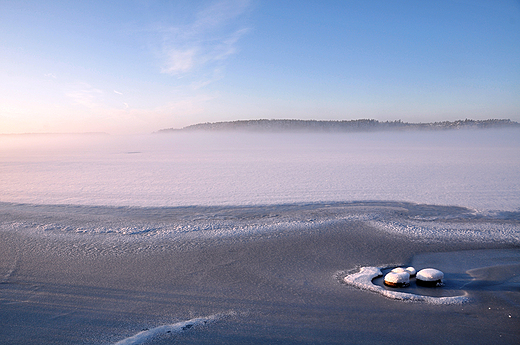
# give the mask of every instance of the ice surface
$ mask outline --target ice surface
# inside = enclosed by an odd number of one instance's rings
[[[121,241],[156,240],[163,238],[182,238],[186,239],[235,237],[240,236],[245,237],[255,235],[269,236],[273,233],[299,231],[306,229],[317,229],[324,226],[332,226],[345,221],[362,221],[386,232],[405,237],[412,241],[461,243],[466,242],[520,244],[520,223],[517,219],[519,212],[509,212],[516,215],[511,219],[505,219],[495,214],[480,214],[466,208],[440,206],[398,202],[347,202],[245,206],[144,207],[118,207],[71,205],[31,205],[7,203],[0,203],[0,231],[11,231],[42,236],[66,237],[77,235],[101,237],[105,240]],[[427,220],[418,221],[419,217]]]
[[[0,136],[0,201],[17,203],[134,206],[242,205],[253,205],[364,200],[393,200],[442,205],[457,205],[484,211],[518,211],[520,196],[520,131],[516,130],[482,131],[349,133],[345,134],[297,134],[209,133],[167,134],[133,137],[95,136]]]
[[[182,258],[175,267],[198,283],[205,281],[209,290],[228,292],[227,274],[232,276],[242,300],[256,295],[252,293],[243,295],[244,283],[269,296],[272,290],[281,297],[299,290],[311,297],[329,296],[311,286],[326,286],[336,294],[337,281],[329,279],[335,270],[359,265],[376,266],[391,260],[400,265],[405,265],[409,244],[415,251],[500,246],[516,248],[520,245],[520,159],[520,131],[501,131],[475,131],[343,134],[180,134],[133,137],[92,136],[0,136],[0,234],[5,239],[1,281],[6,284],[20,278],[32,282],[30,273],[64,275],[67,284],[105,284],[107,276],[112,278],[110,288],[117,290],[120,278],[133,285],[144,270],[159,264],[152,259],[163,255]],[[467,268],[475,281],[460,280],[465,286],[478,291],[499,287],[501,292],[518,291],[517,262],[509,260],[506,266],[497,261]],[[173,314],[182,315],[165,304],[167,311],[152,323],[163,325],[135,334],[143,324],[135,323],[110,340],[133,344],[144,343],[203,324],[214,317],[200,318],[167,325]],[[470,300],[466,296],[427,296],[386,289],[371,282],[381,269],[365,266],[359,273],[346,276],[345,283],[398,300],[443,304],[459,304]],[[269,242],[273,247],[269,253],[280,253],[276,243],[292,243],[279,254],[280,266],[270,259],[262,263],[264,245],[257,251],[256,240]],[[162,280],[173,260],[167,260],[150,275],[156,280],[141,279],[141,288],[146,292]],[[423,261],[407,263],[417,267],[438,267],[448,274],[452,273],[427,255]],[[269,290],[255,280],[235,273],[235,268],[245,272],[254,272],[260,280],[279,287]],[[208,248],[218,248],[216,261],[205,267],[204,259]],[[182,281],[166,280],[167,291],[183,292]],[[77,266],[61,265],[54,270],[41,270],[40,262],[53,266],[55,261],[72,262]],[[195,313],[202,316],[237,307],[227,305]],[[38,300],[47,320],[47,300],[38,289]],[[328,266],[331,243],[338,244],[332,265]],[[361,318],[364,307],[353,306],[353,320]],[[235,257],[236,248],[250,250],[251,256]],[[204,280],[216,268],[225,275],[210,280]],[[393,238],[403,246],[396,255]],[[265,270],[248,269],[258,261]],[[364,255],[364,248],[384,248]],[[75,271],[72,267],[88,267],[89,272]],[[327,245],[313,248],[316,238]],[[312,271],[308,267],[323,262],[327,263]],[[323,254],[319,260],[313,256],[316,248]],[[372,237],[383,242],[367,246]],[[462,260],[443,260],[459,266]],[[90,262],[111,264],[90,267]],[[442,253],[442,258],[451,258],[450,253]],[[308,235],[299,242],[301,232]],[[292,253],[285,253],[295,243]]]

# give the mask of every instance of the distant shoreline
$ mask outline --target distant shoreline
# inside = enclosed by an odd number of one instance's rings
[[[192,125],[178,129],[172,128],[162,129],[155,133],[161,133],[203,131],[236,131],[259,132],[361,132],[384,131],[432,130],[485,129],[510,128],[520,128],[520,123],[506,119],[473,120],[469,119],[452,121],[447,121],[428,123],[410,123],[399,120],[382,122],[377,120],[369,119],[347,120],[304,120],[282,119],[259,119],[255,120],[242,120],[222,122],[202,123]]]
[[[61,133],[59,132],[55,133],[49,132],[51,133],[43,132],[27,132],[25,133],[0,133],[0,136],[13,136],[11,137],[20,136],[32,137],[43,136],[64,136],[62,137],[69,136],[107,136],[110,134],[103,132],[74,132],[66,133],[68,132]]]

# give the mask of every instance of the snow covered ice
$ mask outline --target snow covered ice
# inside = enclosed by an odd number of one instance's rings
[[[520,196],[520,142],[518,130],[463,131],[302,134],[281,133],[275,134],[247,133],[182,133],[127,137],[98,136],[0,136],[1,201],[40,204],[65,204],[131,206],[242,205],[259,205],[288,203],[372,200],[390,200],[442,205],[455,205],[480,210],[518,211]]]
[[[224,235],[252,232],[280,227],[291,228],[315,225],[346,218],[363,220],[385,231],[428,240],[471,238],[484,242],[501,241],[517,244],[520,239],[517,225],[506,220],[518,218],[520,194],[520,135],[518,130],[462,130],[457,131],[349,133],[279,133],[275,134],[230,132],[216,133],[179,133],[124,137],[102,135],[54,136],[0,136],[0,202],[40,205],[74,205],[77,218],[41,221],[37,219],[34,227],[25,219],[8,224],[12,229],[30,228],[34,231],[95,234],[107,233],[148,236],[210,233]],[[398,202],[386,208],[399,208],[399,202],[440,205],[430,212],[424,207],[407,210],[406,217],[372,208],[356,212],[331,211],[344,208],[344,202]],[[116,207],[115,214],[139,214],[131,224],[98,215],[101,209],[77,209],[78,205]],[[285,210],[282,205],[299,204],[316,204],[319,209],[326,203],[340,203],[339,207],[330,207],[326,216],[313,218],[306,214],[309,208]],[[232,212],[247,213],[246,209],[232,209],[243,206],[270,206],[253,216],[238,216]],[[119,207],[191,207],[191,209],[161,210],[116,209]],[[165,214],[179,214],[174,223]],[[227,207],[231,209],[203,209],[208,206]],[[479,218],[480,222],[467,223],[462,220]],[[88,221],[84,221],[85,214],[90,214]],[[37,218],[38,208],[32,211]]]
[[[517,339],[517,303],[520,232],[520,139],[519,130],[349,133],[339,134],[183,133],[126,137],[102,135],[56,136],[0,136],[0,318],[6,322],[0,331],[0,342],[30,343],[35,336],[38,344],[99,343],[162,343],[173,340],[200,343],[259,343],[291,338],[296,343],[341,343],[353,334],[360,344],[382,339],[378,332],[424,325],[420,320],[435,314],[426,331],[408,336],[415,341],[439,332],[444,342],[455,336],[478,341],[471,331],[478,328],[489,335],[500,331],[507,344]],[[376,277],[389,266],[437,267],[446,273],[446,287],[422,294],[414,284],[403,291],[378,285]],[[467,325],[445,333],[446,325]],[[231,310],[242,316],[220,317]],[[486,308],[486,315],[480,315],[483,304]]]

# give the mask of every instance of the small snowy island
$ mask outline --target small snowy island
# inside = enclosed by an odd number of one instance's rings
[[[462,304],[467,303],[469,299],[466,292],[461,291],[462,295],[458,296],[440,297],[428,296],[398,291],[394,291],[386,289],[373,283],[373,279],[383,275],[380,267],[361,267],[358,271],[347,274],[342,277],[343,283],[360,289],[377,293],[385,297],[392,299],[409,302],[425,302],[431,304],[445,305],[456,304]],[[410,273],[416,273],[412,266],[405,269],[394,269],[385,276],[385,285],[393,287],[405,287],[409,286]],[[422,279],[431,279],[435,278],[435,285],[428,285],[434,287],[442,286],[437,284],[440,280],[442,283],[443,273],[435,269],[427,269],[417,272],[417,277],[430,277]]]

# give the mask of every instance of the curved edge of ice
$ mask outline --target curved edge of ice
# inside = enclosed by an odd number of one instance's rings
[[[460,304],[466,303],[470,301],[465,291],[463,296],[441,297],[436,297],[419,295],[410,293],[406,293],[395,291],[390,291],[372,283],[373,279],[382,275],[380,268],[367,266],[369,267],[361,267],[359,272],[349,274],[343,277],[342,281],[347,284],[363,290],[367,290],[373,292],[378,293],[388,298],[410,302],[425,302],[431,304],[445,305]]]
[[[222,318],[226,316],[231,316],[237,314],[231,310],[230,312],[217,314],[212,315],[205,317],[194,318],[189,320],[166,325],[159,326],[151,329],[144,330],[130,337],[126,338],[114,343],[114,345],[133,345],[142,344],[147,341],[155,337],[163,334],[176,333],[180,333],[189,329],[193,327],[209,323],[217,320]]]

